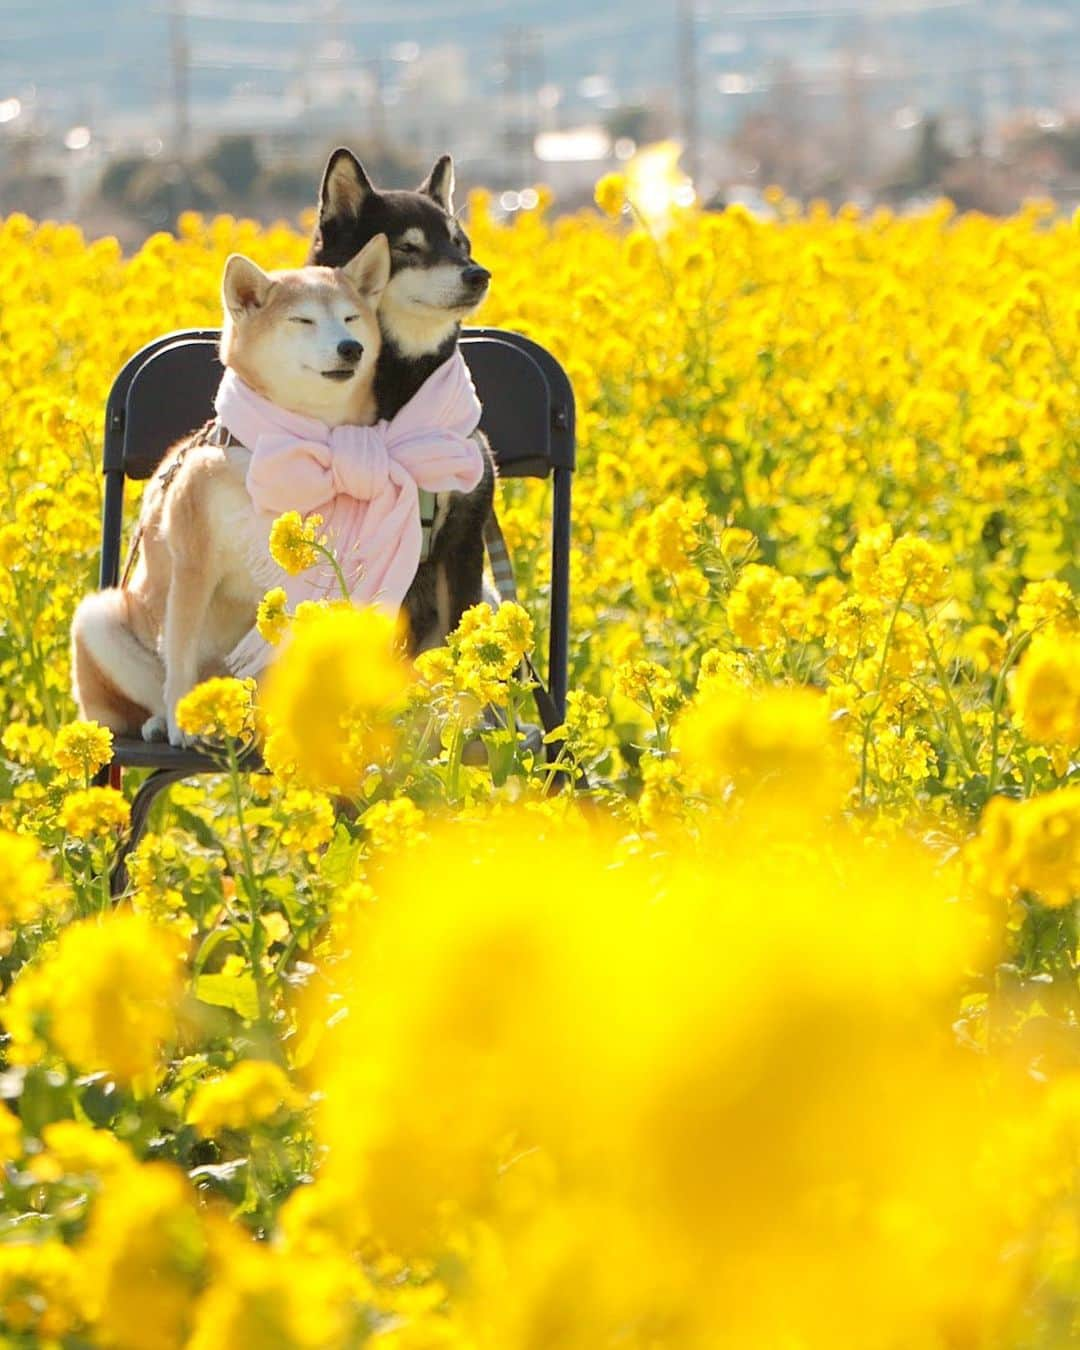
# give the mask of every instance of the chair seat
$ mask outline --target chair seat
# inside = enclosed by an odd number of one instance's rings
[[[226,771],[222,758],[198,749],[175,747],[163,742],[148,742],[138,737],[117,737],[114,742],[113,762],[121,767],[170,771],[186,774]],[[529,723],[521,723],[518,731],[523,734],[525,746],[535,754],[542,754],[544,733],[542,727]],[[259,754],[253,750],[241,758],[241,766],[247,771],[260,771],[264,766]],[[484,763],[484,758],[474,759],[468,762]]]
[[[226,772],[222,756],[211,754],[196,748],[179,748],[163,742],[148,742],[138,737],[117,737],[114,742],[113,762],[125,768],[142,768],[195,774],[206,772]],[[244,768],[254,771],[263,768],[261,757],[252,750],[240,760]]]

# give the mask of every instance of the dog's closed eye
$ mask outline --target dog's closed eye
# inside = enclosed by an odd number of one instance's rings
[[[315,320],[304,316],[290,316],[290,322],[313,326],[315,325]]]

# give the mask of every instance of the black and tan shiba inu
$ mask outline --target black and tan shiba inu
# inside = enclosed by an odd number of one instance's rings
[[[463,320],[479,306],[487,292],[491,274],[472,259],[470,242],[453,211],[454,170],[450,156],[442,156],[417,191],[377,191],[353,153],[343,148],[332,152],[324,173],[309,261],[317,265],[340,266],[380,233],[390,241],[391,278],[381,299],[379,314],[383,343],[374,380],[378,418],[392,418],[455,349]],[[478,487],[469,494],[448,494],[437,499],[428,553],[404,602],[413,654],[441,644],[467,608],[481,600],[483,585],[484,528],[492,508],[495,468],[485,442],[485,473]]]

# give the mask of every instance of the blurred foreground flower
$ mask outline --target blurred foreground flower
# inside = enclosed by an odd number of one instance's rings
[[[0,930],[12,930],[17,926],[33,924],[49,906],[53,879],[52,868],[41,855],[40,847],[33,838],[0,830]],[[8,942],[15,935],[8,931]]]
[[[48,1045],[56,1049],[71,1066],[83,1073],[104,1071],[124,1083],[152,1080],[175,1033],[175,1018],[181,987],[181,948],[175,936],[139,915],[116,911],[100,919],[85,920],[65,928],[54,950],[36,965],[24,969],[3,1004],[2,1021],[11,1039],[9,1053],[12,1063],[33,1063]]]
[[[186,1343],[194,1299],[205,1281],[207,1239],[192,1189],[181,1171],[165,1163],[153,1163],[115,1174],[95,1203],[89,1227],[78,1250],[94,1316],[107,1343],[122,1350],[175,1350]]]
[[[304,783],[319,790],[355,793],[372,761],[386,758],[395,741],[391,721],[409,686],[411,674],[399,651],[395,623],[379,610],[341,606],[301,606],[294,623],[290,642],[268,672],[261,705],[267,724],[266,758],[277,772],[295,771]]]
[[[593,1350],[632,1326],[654,1328],[646,1344],[686,1350],[719,1346],[864,1347],[945,1344],[957,1314],[983,1330],[997,1325],[1015,1289],[1004,1261],[1017,1219],[1008,1184],[1021,1164],[979,1081],[980,1062],[956,1048],[949,1025],[959,974],[978,952],[973,931],[928,857],[906,847],[872,848],[836,829],[768,853],[723,829],[699,861],[612,859],[612,841],[537,839],[535,819],[504,816],[498,832],[458,824],[386,862],[378,905],[352,940],[344,934],[334,1004],[349,1009],[325,1035],[316,1066],[320,1132],[330,1151],[321,1180],[354,1218],[406,1254],[434,1255],[454,1233],[482,1225],[460,1321],[485,1350],[554,1345]],[[522,886],[521,877],[557,876],[553,887]],[[429,885],[429,858],[439,858],[440,886]],[[984,1165],[991,1140],[1000,1146],[989,1173]]]

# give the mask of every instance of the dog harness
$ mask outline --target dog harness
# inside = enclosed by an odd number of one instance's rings
[[[418,505],[421,527],[421,547],[420,562],[426,562],[430,559],[435,521],[438,508],[438,494],[421,488],[418,492]]]

